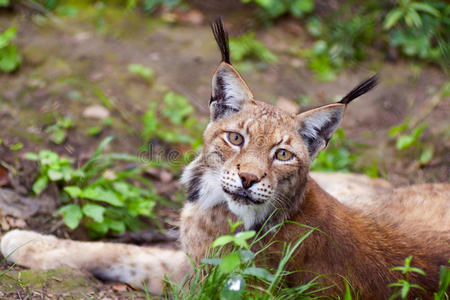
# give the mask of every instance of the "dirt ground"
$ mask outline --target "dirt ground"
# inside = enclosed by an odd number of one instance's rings
[[[0,146],[0,177],[8,165],[18,172],[9,186],[25,196],[36,176],[36,166],[22,158],[24,153],[50,149],[81,162],[91,155],[101,139],[109,135],[116,137],[111,146],[113,151],[139,155],[141,143],[142,116],[151,102],[160,102],[165,92],[171,90],[186,96],[196,109],[200,119],[207,120],[211,77],[219,60],[219,54],[210,32],[207,15],[201,15],[200,20],[179,20],[173,23],[146,16],[125,14],[113,10],[108,12],[106,29],[101,33],[94,25],[95,16],[89,11],[79,17],[46,19],[36,14],[0,12],[0,31],[14,24],[18,25],[18,36],[16,40],[24,60],[19,70],[11,74],[0,74],[0,137],[3,142]],[[275,103],[284,98],[292,101],[300,95],[306,95],[311,99],[310,106],[329,102],[345,94],[359,82],[375,72],[380,72],[381,83],[374,91],[364,96],[349,107],[342,126],[350,139],[368,145],[360,161],[376,161],[381,175],[398,186],[414,183],[450,181],[450,125],[449,121],[450,101],[436,96],[448,77],[437,67],[408,63],[403,61],[387,62],[376,52],[365,62],[342,72],[335,82],[317,82],[303,60],[293,53],[312,44],[302,27],[289,19],[273,27],[258,30],[256,36],[280,58],[276,64],[255,68],[242,74],[257,99]],[[144,294],[119,285],[109,284],[104,285],[93,279],[86,279],[88,283],[79,284],[82,288],[79,296],[69,295],[66,289],[29,288],[11,285],[11,290],[1,289],[0,296],[24,299],[34,296],[89,298],[92,292],[96,298],[144,298]],[[434,156],[431,162],[421,167],[411,152],[399,153],[387,134],[390,128],[403,122],[407,116],[417,123],[424,121],[429,123],[423,138],[424,142],[434,146]],[[22,227],[69,238],[87,238],[84,231],[70,233],[52,213],[59,204],[57,194],[50,192],[37,200],[39,207],[32,218],[8,218],[8,228]],[[100,121],[82,116],[86,108],[94,104],[107,106],[113,122],[97,136],[87,135],[89,128],[98,125]],[[74,125],[68,132],[67,140],[59,146],[51,142],[45,129],[59,117],[72,117]],[[131,63],[137,63],[154,68],[157,77],[150,84],[128,72],[126,67]],[[50,281],[67,276],[75,278],[84,277],[79,275],[67,275],[63,269],[62,274],[46,274]],[[23,143],[23,149],[14,152],[8,145]],[[230,25],[231,35],[243,32],[242,28]],[[176,210],[167,210],[165,214],[176,220]],[[7,275],[13,279],[21,269]]]

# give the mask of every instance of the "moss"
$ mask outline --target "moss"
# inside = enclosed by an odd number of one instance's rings
[[[68,294],[75,299],[80,299],[85,297],[85,295],[97,292],[99,289],[99,282],[92,277],[80,271],[69,268],[56,268],[58,269],[44,270],[31,270],[11,271],[3,275],[0,281],[0,290],[4,292],[24,291],[22,290],[44,292],[47,294],[60,295]]]

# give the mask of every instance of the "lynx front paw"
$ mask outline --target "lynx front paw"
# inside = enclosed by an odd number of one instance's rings
[[[37,263],[39,265],[39,260],[37,256],[45,250],[51,248],[52,243],[54,245],[57,240],[56,238],[49,236],[45,236],[31,231],[17,230],[13,230],[4,235],[1,241],[0,248],[3,256],[7,257],[8,261],[16,263],[23,266],[32,267]]]

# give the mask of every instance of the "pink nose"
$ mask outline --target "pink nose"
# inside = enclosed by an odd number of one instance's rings
[[[246,189],[250,188],[252,185],[260,181],[260,179],[255,175],[250,173],[244,172],[238,174],[241,180],[243,187]]]

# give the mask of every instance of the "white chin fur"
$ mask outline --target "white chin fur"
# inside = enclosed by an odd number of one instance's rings
[[[198,200],[201,207],[206,208],[212,207],[218,204],[225,202],[225,194],[222,189],[221,180],[220,181],[221,176],[219,171],[206,170],[204,174],[201,179],[202,182]]]
[[[269,202],[259,205],[249,205],[241,204],[233,200],[227,194],[226,196],[228,207],[232,213],[236,215],[244,224],[245,229],[247,230],[251,228],[256,224],[263,223],[269,214],[271,206]]]

